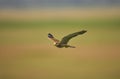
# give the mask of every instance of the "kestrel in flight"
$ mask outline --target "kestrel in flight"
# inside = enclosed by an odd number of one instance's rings
[[[87,32],[86,30],[81,30],[83,31],[79,31],[68,35],[62,38],[62,40],[60,42],[58,39],[54,38],[54,36],[50,33],[48,33],[48,38],[49,38],[54,41],[54,45],[59,48],[64,48],[62,47],[69,48],[67,47],[74,48],[76,47],[74,46],[68,45],[68,43],[70,39],[79,35],[81,35]]]

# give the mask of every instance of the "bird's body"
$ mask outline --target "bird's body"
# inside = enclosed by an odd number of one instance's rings
[[[85,33],[86,32],[88,31],[84,30],[81,30],[83,31],[76,32],[68,35],[62,38],[62,40],[60,41],[53,37],[53,35],[49,33],[48,36],[50,39],[54,41],[54,45],[59,48],[64,48],[62,47],[69,48],[67,47],[74,48],[75,48],[75,46],[71,46],[67,44],[71,38],[72,38]]]

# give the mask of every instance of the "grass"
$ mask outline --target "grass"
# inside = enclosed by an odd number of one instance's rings
[[[35,20],[31,21],[33,20],[29,21],[14,20],[0,20],[0,26],[1,24],[0,28],[2,29],[3,28],[44,28],[44,27],[48,28],[52,27],[50,28],[54,27],[52,28],[58,27],[56,28],[63,27],[80,27],[78,28],[85,26],[85,27],[96,28],[106,28],[104,27],[109,28],[113,27],[115,28],[119,28],[120,26],[120,18],[118,17],[119,18],[104,19],[95,19],[77,20],[79,19],[75,20],[58,20],[60,19],[56,20]]]
[[[120,36],[119,38],[120,33],[119,30],[120,26],[119,17],[117,18],[106,18],[97,19],[93,18],[85,19],[84,20],[80,19],[74,20],[76,19],[65,20],[61,19],[49,20],[10,20],[0,20],[0,79],[119,79],[120,77],[119,75],[120,71],[120,49],[119,51],[120,43]],[[52,41],[47,38],[47,33],[53,33],[56,38],[61,39],[63,36],[76,31],[83,30],[81,29],[85,29],[89,31],[85,34],[72,39],[69,44],[74,45],[78,48],[73,49],[67,48],[64,48],[60,49],[53,46],[53,45]]]
[[[110,49],[105,46],[99,45],[101,46],[95,46],[91,45],[94,47],[84,45],[75,49],[59,49],[52,47],[44,47],[40,45],[38,46],[40,47],[29,45],[31,46],[24,46],[20,47],[19,45],[15,46],[9,47],[11,46],[5,47],[6,50],[1,49],[5,52],[2,52],[1,55],[1,66],[0,66],[2,69],[1,68],[2,75],[1,73],[1,78],[5,78],[4,77],[8,79],[9,78],[13,79],[24,78],[24,79],[27,78],[33,79],[34,78],[54,79],[59,78],[67,79],[71,79],[75,78],[77,79],[82,78],[86,79],[93,78],[93,79],[100,78],[107,79],[105,78],[115,79],[119,79],[119,68],[120,64],[119,59],[119,51],[115,52],[115,50],[118,50],[117,46],[112,46],[112,48]],[[101,47],[103,48],[100,48]]]
[[[75,79],[81,79],[79,78],[88,79],[90,78],[95,79],[119,79],[120,77],[118,73],[119,73],[120,68],[119,55],[120,57],[119,50],[119,37],[114,35],[120,34],[118,29],[114,30],[100,29],[89,29],[87,33],[85,35],[81,36],[75,38],[70,41],[70,44],[78,47],[75,49],[64,49],[66,48],[61,49],[54,47],[52,42],[51,41],[47,39],[47,32],[49,31],[55,34],[55,36],[59,38],[59,39],[65,34],[67,34],[76,31],[75,28],[64,29],[61,26],[61,29],[47,29],[49,28],[43,29],[2,29],[0,32],[0,51],[1,53],[0,58],[1,66],[0,64],[1,72],[0,70],[1,76],[0,74],[1,79],[52,79]]]

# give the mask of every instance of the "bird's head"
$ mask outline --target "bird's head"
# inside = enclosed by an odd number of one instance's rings
[[[48,33],[48,37],[50,38],[54,38],[52,34],[50,33]]]

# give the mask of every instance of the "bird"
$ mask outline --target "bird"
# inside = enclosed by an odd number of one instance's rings
[[[77,48],[74,46],[68,45],[68,43],[70,39],[79,35],[81,35],[87,32],[87,30],[80,30],[82,31],[75,32],[67,35],[62,38],[61,41],[57,39],[50,33],[48,33],[48,38],[54,41],[54,46],[58,47],[59,48],[64,48],[62,47],[67,48]]]

